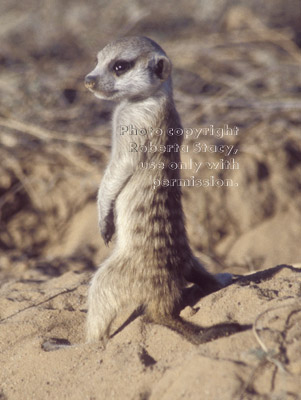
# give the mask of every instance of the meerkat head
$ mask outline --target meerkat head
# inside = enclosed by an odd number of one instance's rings
[[[154,94],[162,85],[166,81],[170,79],[171,67],[171,62],[165,53],[159,45],[150,39],[145,37],[125,37],[109,44],[97,54],[97,65],[85,78],[85,85],[98,98],[110,100],[115,100],[132,99],[130,100],[144,99]]]

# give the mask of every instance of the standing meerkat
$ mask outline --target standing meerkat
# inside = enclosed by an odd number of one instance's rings
[[[164,186],[153,183],[175,181],[180,178],[179,171],[168,168],[170,162],[180,163],[180,153],[174,145],[181,145],[182,137],[171,134],[177,128],[181,128],[181,123],[173,101],[171,73],[171,62],[160,46],[149,38],[143,37],[125,37],[111,43],[98,53],[96,68],[85,77],[85,86],[98,98],[118,101],[113,117],[111,158],[101,183],[98,194],[99,223],[101,234],[106,244],[111,240],[112,236],[116,231],[116,242],[114,250],[95,273],[90,286],[88,296],[87,341],[101,340],[105,343],[109,337],[111,325],[118,311],[125,305],[131,305],[136,308],[142,306],[147,320],[156,323],[164,325],[183,334],[192,342],[198,343],[198,335],[191,325],[181,319],[176,310],[187,282],[194,282],[207,291],[216,291],[223,285],[212,275],[207,272],[193,254],[187,238],[181,201],[181,188],[176,185]],[[161,151],[138,151],[139,147],[151,145]],[[135,129],[139,132],[150,133],[133,135]],[[142,163],[150,167],[142,167]]]

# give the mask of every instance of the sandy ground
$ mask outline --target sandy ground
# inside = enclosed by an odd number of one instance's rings
[[[106,348],[102,349],[98,344],[91,345],[83,344],[85,313],[85,302],[88,274],[68,272],[58,278],[46,279],[40,274],[36,273],[21,280],[11,280],[2,286],[0,310],[2,319],[0,338],[1,348],[1,399],[157,399],[263,399],[267,398],[298,399],[301,388],[301,337],[300,333],[301,315],[300,297],[301,267],[279,266],[241,278],[230,286],[201,300],[192,307],[188,306],[180,313],[184,318],[205,328],[226,322],[240,324],[241,331],[198,346],[192,345],[179,335],[164,327],[143,323],[139,316],[113,335]],[[54,351],[44,351],[50,338],[68,339],[72,346]],[[116,323],[115,330],[127,318],[125,313]]]
[[[154,400],[168,399],[219,400],[301,400],[301,261],[300,238],[301,214],[301,69],[299,0],[254,0],[249,2],[180,0],[177,4],[156,0],[149,4],[139,0],[130,2],[89,0],[85,1],[29,0],[22,2],[11,0],[0,4],[0,385],[0,400],[54,399],[105,400],[109,399]],[[227,161],[233,157],[210,152],[181,154],[183,163],[202,162],[204,166],[197,172],[189,168],[182,171],[182,177],[231,179],[239,185],[232,187],[183,187],[183,200],[188,233],[193,250],[212,273],[229,272],[238,276],[233,284],[216,293],[206,296],[181,311],[182,317],[202,327],[202,334],[217,324],[220,334],[214,340],[195,346],[167,328],[144,323],[141,316],[131,316],[132,310],[122,310],[115,323],[112,337],[105,350],[99,344],[85,345],[86,296],[91,275],[114,248],[105,246],[98,232],[96,202],[97,189],[110,155],[110,119],[114,104],[96,100],[83,86],[83,78],[92,68],[96,52],[110,40],[122,34],[148,35],[160,43],[172,60],[175,102],[185,128],[237,126],[239,135],[201,138],[202,145],[227,145],[238,149],[233,160],[239,168],[210,170],[205,163]],[[67,346],[50,352],[54,340]],[[196,138],[187,137],[184,143],[191,147],[197,142]],[[231,335],[225,328],[224,323],[237,327]]]

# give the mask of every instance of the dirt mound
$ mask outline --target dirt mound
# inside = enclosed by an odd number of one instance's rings
[[[11,280],[2,286],[0,307],[1,323],[1,364],[6,367],[0,370],[0,392],[3,399],[33,398],[38,399],[99,399],[103,398],[128,399],[241,399],[255,399],[276,398],[297,399],[301,390],[300,375],[300,330],[301,316],[300,299],[301,269],[288,266],[280,266],[240,278],[234,284],[201,300],[192,307],[186,307],[182,312],[183,318],[201,326],[205,329],[225,322],[238,324],[245,329],[228,336],[221,332],[219,339],[197,346],[185,341],[181,336],[161,326],[143,323],[141,317],[136,318],[113,335],[104,351],[97,345],[83,344],[85,313],[85,300],[89,274],[69,272],[46,280],[43,274],[37,272],[27,279]],[[51,337],[65,344],[67,338],[73,345],[56,351],[45,351],[44,345]],[[121,315],[115,325],[115,330],[128,318],[126,313]]]

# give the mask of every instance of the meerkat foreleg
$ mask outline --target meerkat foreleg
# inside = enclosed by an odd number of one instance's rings
[[[126,184],[133,172],[133,167],[130,163],[126,163],[121,160],[117,160],[110,163],[106,170],[98,192],[98,207],[99,225],[101,234],[105,243],[108,244],[112,237],[115,231],[114,216],[114,205],[118,195]]]

